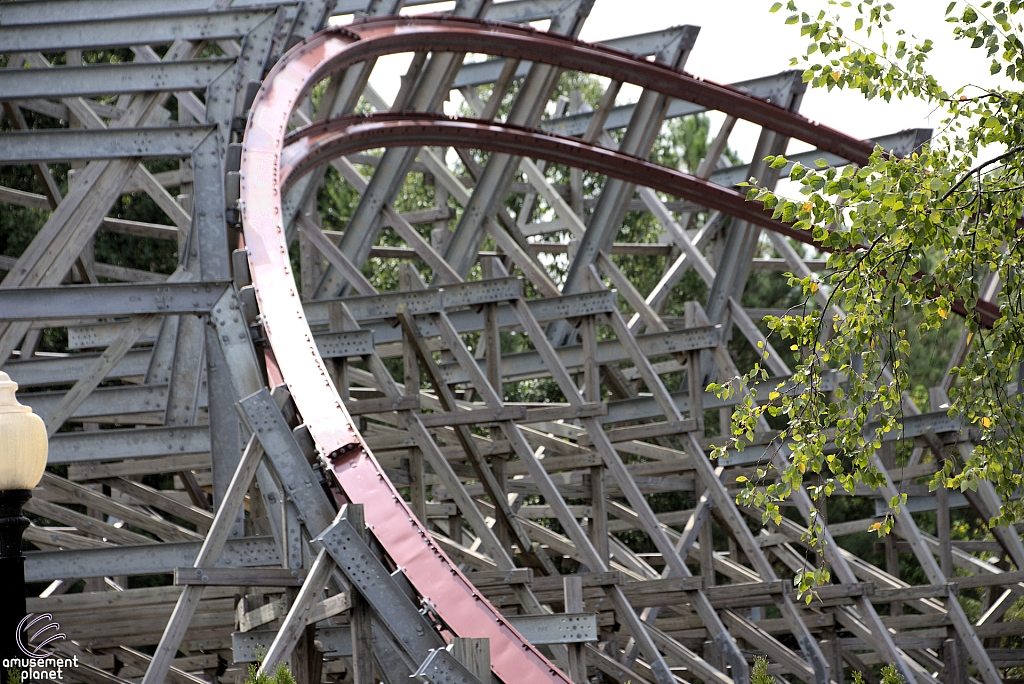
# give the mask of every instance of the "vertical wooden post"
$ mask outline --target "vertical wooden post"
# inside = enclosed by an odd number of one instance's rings
[[[414,344],[410,339],[408,335],[403,332],[402,340],[405,396],[417,396],[420,390],[421,382],[419,363]],[[405,291],[409,291],[421,289],[420,279],[411,263],[402,263],[399,272],[400,288]]]
[[[951,540],[951,531],[949,501],[949,492],[946,487],[942,486],[936,490],[936,505],[937,535],[939,542],[939,555],[942,573],[947,577],[953,577],[953,566]]]
[[[411,508],[419,520],[426,526],[428,522],[426,510],[426,501],[423,456],[418,447],[409,448],[409,464]]]
[[[900,575],[899,566],[899,556],[896,545],[896,541],[893,532],[885,536],[884,545],[886,572],[892,576],[898,579]],[[901,601],[894,601],[890,606],[890,614],[894,616],[902,615],[902,609],[903,605]]]
[[[433,247],[443,253],[451,234],[448,219],[441,219],[434,222],[434,227],[431,232],[431,242]],[[433,184],[434,206],[439,209],[448,209],[449,191],[443,183],[438,183],[435,176]],[[443,147],[433,148],[439,159],[445,159],[446,149]]]
[[[498,305],[494,302],[483,307],[485,329],[482,333],[486,364],[486,378],[501,400],[504,400],[501,366],[501,344]],[[492,455],[490,465],[501,496],[505,497],[507,503],[507,461],[504,455]],[[499,524],[494,527],[499,542],[512,556],[511,546],[513,539],[505,524]],[[481,260],[483,278],[495,278],[500,270],[496,265],[496,258],[486,258]],[[491,439],[496,441],[502,439],[501,429],[495,427],[491,429]],[[527,553],[531,549],[519,549],[520,553]]]
[[[304,629],[289,657],[289,667],[296,684],[319,684],[319,682],[313,682],[310,675],[309,668],[310,662],[309,651],[313,650],[315,637],[315,624]],[[286,588],[289,604],[293,605],[298,594],[298,589],[292,588]]]
[[[936,506],[937,536],[939,543],[939,556],[942,573],[947,577],[953,577],[953,570],[949,500],[949,490],[945,487],[940,487],[936,492]],[[929,401],[931,411],[939,411],[941,406],[948,401],[945,391],[940,387],[936,387],[929,390]],[[934,454],[939,466],[944,466],[944,455]]]
[[[698,534],[698,541],[700,548],[700,567],[704,588],[715,586],[715,573],[713,561],[714,556],[712,522],[712,516],[709,515],[702,525]],[[722,655],[714,642],[709,640],[704,645],[703,658],[719,669],[724,669],[724,665]],[[695,499],[699,500],[705,489],[699,478],[695,478]]]
[[[451,642],[450,649],[453,657],[474,674],[482,683],[487,684],[491,681],[491,671],[489,639],[485,638],[464,638],[454,637]]]
[[[590,468],[591,514],[588,525],[588,535],[602,562],[607,565],[609,561],[609,548],[607,520],[606,490],[604,481],[605,471],[604,466],[594,466]]]
[[[960,641],[954,628],[950,627],[948,631],[948,637],[943,643],[940,651],[944,666],[942,681],[948,684],[967,684],[968,680],[966,663]]]
[[[894,577],[899,578],[899,556],[896,545],[895,535],[891,533],[885,537],[885,552],[886,572]],[[881,461],[887,470],[891,471],[895,466],[895,444],[891,442],[883,442],[878,454]],[[890,616],[902,615],[903,605],[901,601],[894,601],[890,607]]]
[[[698,537],[698,541],[700,548],[700,559],[701,573],[705,587],[710,587],[715,585],[715,574],[713,562],[713,550],[712,517],[708,516],[701,528]],[[704,488],[699,479],[695,479],[695,499],[699,500],[700,496],[703,492]]]
[[[563,585],[565,609],[565,613],[581,613],[584,609],[582,582],[580,575],[568,575],[563,578]],[[584,645],[580,643],[568,644],[568,653],[569,675],[575,684],[587,684],[587,677]]]
[[[603,562],[607,564],[609,559],[609,545],[608,540],[606,494],[604,482],[605,470],[603,464],[590,468],[591,502],[591,514],[588,525],[588,535]],[[597,403],[601,401],[601,376],[598,361],[598,349],[596,331],[596,322],[594,316],[586,316],[581,320],[580,331],[584,360],[584,400],[589,403]]]
[[[371,610],[369,603],[353,587],[351,591],[351,611],[350,615],[352,642],[353,684],[375,684]],[[349,504],[347,511],[348,519],[356,530],[365,530],[362,506],[358,504]]]
[[[426,509],[426,500],[422,453],[417,447],[409,450],[410,499],[412,510],[424,525],[428,524]],[[403,369],[404,395],[409,396],[419,396],[421,384],[421,373],[415,347],[408,335],[403,332],[402,344],[403,356]],[[420,284],[418,274],[414,272],[412,264],[402,264],[399,273],[401,289],[408,291],[418,289]]]
[[[343,357],[334,359],[332,365],[333,375],[332,379],[339,394],[344,401],[350,398],[347,369],[347,359]],[[332,302],[328,305],[329,327],[329,332],[340,332],[345,330],[345,318],[341,303],[336,302]]]
[[[462,518],[457,509],[455,514],[448,516],[448,536],[456,543],[461,545],[463,541],[462,528]]]
[[[833,680],[840,683],[844,682],[843,675],[843,659],[841,643],[836,631],[833,627],[827,627],[822,630],[822,636],[826,647],[825,652],[829,660],[830,675]]]

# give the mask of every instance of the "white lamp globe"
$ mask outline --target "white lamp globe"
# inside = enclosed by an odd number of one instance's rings
[[[6,373],[0,371],[0,491],[15,490],[31,490],[38,484],[44,472],[48,454],[48,444],[45,424],[40,417],[34,414],[31,408],[20,404],[14,396],[18,386]]]

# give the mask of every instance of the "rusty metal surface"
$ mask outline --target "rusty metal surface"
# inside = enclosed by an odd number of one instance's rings
[[[345,117],[302,129],[287,138],[282,156],[281,182],[287,187],[312,168],[339,156],[388,145],[404,147],[445,145],[477,148],[483,150],[545,159],[646,186],[724,213],[826,250],[810,233],[793,228],[791,224],[774,219],[759,203],[746,201],[744,194],[683,172],[573,138],[504,123],[409,112]]]
[[[752,96],[737,88],[696,77],[681,70],[603,45],[597,45],[520,26],[453,17],[439,18],[384,17],[332,28],[312,36],[292,51],[315,52],[335,38],[349,41],[349,48],[322,62],[318,77],[362,60],[396,52],[434,51],[480,53],[500,57],[526,60],[611,78],[729,114],[810,144],[858,164],[864,164],[874,149],[872,144],[813,121],[787,109],[784,103],[775,103]]]

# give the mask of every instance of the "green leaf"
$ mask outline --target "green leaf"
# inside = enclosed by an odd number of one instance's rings
[[[775,13],[784,6],[782,2],[775,2],[772,6],[769,11],[771,13]]]
[[[860,31],[863,26],[863,19],[861,18],[857,18],[854,25],[855,31]]]
[[[788,17],[785,21],[785,25],[791,25],[795,24],[799,21],[800,17],[798,14],[793,14]]]

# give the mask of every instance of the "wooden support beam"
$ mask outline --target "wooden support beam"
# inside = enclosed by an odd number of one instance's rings
[[[176,567],[174,571],[174,585],[179,586],[194,585],[248,587],[252,586],[267,587],[297,587],[302,585],[307,574],[305,570],[282,568],[277,567],[273,568],[191,567]]]
[[[565,613],[582,613],[584,609],[582,580],[577,576],[563,576],[564,608]],[[575,684],[587,684],[585,652],[582,644],[569,644],[568,649],[569,663],[569,675]]]
[[[325,549],[321,549],[313,563],[308,575],[286,615],[277,634],[260,667],[260,672],[268,675],[273,672],[279,662],[288,662],[299,641],[304,635],[310,617],[331,574],[337,567]],[[297,669],[293,664],[293,672]]]
[[[453,657],[469,670],[481,682],[485,683],[491,680],[491,668],[489,638],[466,638],[454,637],[449,647]]]

